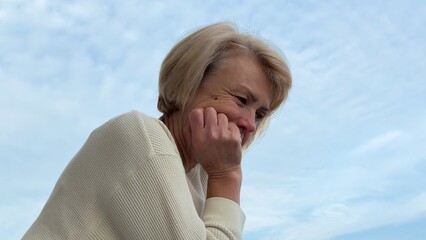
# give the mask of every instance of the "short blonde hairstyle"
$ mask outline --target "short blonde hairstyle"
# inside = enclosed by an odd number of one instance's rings
[[[264,131],[271,114],[278,109],[281,104],[287,99],[288,93],[292,83],[290,70],[286,62],[279,52],[258,38],[246,33],[240,33],[235,24],[222,22],[206,26],[185,37],[174,46],[163,61],[160,72],[159,79],[159,95],[157,107],[159,111],[163,113],[163,116],[167,116],[177,111],[182,111],[187,103],[193,96],[205,79],[218,69],[223,59],[239,52],[243,51],[251,53],[259,63],[268,79],[272,85],[273,93],[271,104],[269,107],[271,111],[265,118],[258,123],[256,132],[247,143],[246,148],[260,134]]]

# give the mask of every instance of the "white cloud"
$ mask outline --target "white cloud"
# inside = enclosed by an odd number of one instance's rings
[[[354,152],[356,154],[364,154],[369,152],[378,150],[381,148],[393,143],[399,139],[404,135],[404,132],[400,130],[393,130],[380,135],[375,137],[369,140],[364,144],[363,144],[355,149]]]
[[[418,196],[414,196],[407,199],[398,199],[387,202],[381,201],[379,202],[371,201],[355,203],[332,203],[316,210],[313,213],[311,221],[303,223],[299,223],[295,226],[289,228],[290,230],[284,232],[279,239],[300,239],[313,240],[328,239],[332,237],[382,226],[387,225],[395,224],[414,219],[425,215],[424,198],[424,192]],[[412,201],[418,201],[419,198],[423,198],[421,204],[413,206]]]
[[[296,177],[282,176],[272,173],[258,173],[251,171],[249,175],[245,177],[247,186],[243,189],[242,206],[247,215],[246,232],[260,232],[265,238],[314,240],[325,239],[341,235],[388,225],[397,224],[426,216],[425,200],[426,192],[404,187],[414,181],[421,185],[425,183],[426,179],[422,177],[426,161],[419,161],[413,165],[402,168],[388,167],[370,169],[361,167],[347,167],[307,171],[302,175],[306,177]],[[413,173],[412,169],[419,169]],[[415,179],[410,179],[410,175]]]
[[[20,233],[29,226],[20,223],[23,218],[34,219],[36,213],[27,209],[39,209],[41,195],[47,195],[63,167],[93,128],[115,115],[135,108],[155,116],[157,77],[162,58],[178,38],[198,26],[220,20],[235,21],[246,29],[258,32],[284,51],[292,69],[295,83],[288,103],[273,121],[267,135],[246,154],[245,179],[242,202],[248,218],[246,228],[249,233],[267,232],[264,239],[321,239],[414,218],[424,213],[424,174],[426,154],[423,145],[426,140],[425,79],[426,36],[422,30],[426,24],[425,5],[411,2],[374,2],[367,4],[342,3],[263,1],[232,2],[226,1],[190,2],[170,1],[162,2],[134,1],[116,2],[90,1],[58,2],[39,0],[31,2],[13,0],[0,2],[0,133],[0,176],[9,182],[4,188],[5,196],[14,199],[0,203],[0,223],[16,222],[8,226]],[[48,179],[29,189],[22,184],[27,179]],[[28,210],[26,215],[18,209]]]

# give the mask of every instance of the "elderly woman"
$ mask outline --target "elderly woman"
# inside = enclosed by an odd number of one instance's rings
[[[285,100],[291,85],[291,78],[288,67],[282,57],[264,42],[250,35],[239,33],[234,25],[226,23],[218,23],[200,29],[181,40],[169,53],[163,62],[160,74],[158,108],[163,114],[159,120],[134,111],[115,117],[92,132],[87,141],[63,172],[40,215],[25,235],[24,239],[218,239],[241,239],[245,216],[239,205],[242,179],[241,163],[242,149],[247,148],[261,131],[270,116]]]

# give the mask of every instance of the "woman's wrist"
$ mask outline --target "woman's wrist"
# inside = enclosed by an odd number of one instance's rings
[[[226,171],[217,172],[213,174],[209,174],[207,190],[207,198],[214,197],[221,197],[229,199],[239,204],[240,202],[240,192],[242,181],[242,173],[241,168],[236,168],[238,169],[234,169]]]

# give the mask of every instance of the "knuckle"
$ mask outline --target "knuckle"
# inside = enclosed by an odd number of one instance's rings
[[[216,112],[214,108],[212,107],[208,107],[207,106],[206,111],[210,113],[215,113]]]
[[[218,119],[222,120],[223,121],[227,121],[228,120],[227,116],[223,113],[218,113],[217,116],[218,114]]]
[[[233,132],[239,132],[239,130],[238,126],[234,123],[230,123],[229,126],[230,131]]]
[[[196,108],[192,111],[196,114],[202,114],[203,113],[203,109],[201,108]]]
[[[220,138],[220,136],[218,132],[216,131],[212,130],[207,134],[209,134],[209,138],[213,140],[219,140]]]
[[[196,108],[190,111],[190,115],[191,117],[195,117],[200,115],[203,114],[203,110],[199,108]]]

